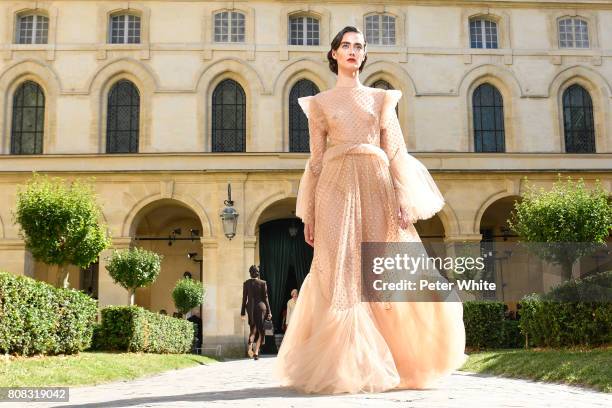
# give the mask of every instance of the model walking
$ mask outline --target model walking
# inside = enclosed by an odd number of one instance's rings
[[[396,388],[424,388],[432,385],[433,381],[461,366],[467,357],[464,353],[465,339],[462,304],[458,302],[361,302],[361,242],[421,242],[413,223],[418,220],[430,218],[444,206],[444,199],[426,168],[407,151],[395,110],[402,91],[371,88],[360,84],[359,75],[367,59],[365,39],[355,27],[346,27],[333,39],[328,57],[330,68],[338,76],[336,87],[313,96],[299,98],[298,102],[308,117],[311,155],[299,187],[296,214],[304,221],[306,241],[315,248],[310,271],[303,283],[292,318],[300,324],[289,325],[278,354],[275,371],[282,384],[309,393],[376,392]]]
[[[250,330],[248,347],[247,349],[249,356],[257,360],[259,355],[259,350],[261,345],[265,344],[264,318],[271,319],[271,311],[268,298],[266,281],[260,279],[259,271],[255,265],[252,265],[249,270],[251,278],[244,281],[241,311],[242,320],[246,319],[245,312],[248,316],[248,322]]]

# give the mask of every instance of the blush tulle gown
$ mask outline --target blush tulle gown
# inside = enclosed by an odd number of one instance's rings
[[[361,302],[361,242],[421,242],[412,222],[433,217],[444,205],[444,200],[427,169],[407,151],[395,110],[402,91],[372,88],[360,85],[349,87],[336,87],[313,96],[299,98],[298,102],[308,117],[311,155],[300,183],[295,214],[305,222],[314,222],[314,255],[310,271],[304,281],[289,325],[279,350],[274,370],[282,385],[307,393],[379,392],[395,388],[421,389],[431,387],[436,380],[460,367],[466,361],[462,302]],[[397,215],[399,206],[406,209],[411,222],[407,229],[401,229]]]

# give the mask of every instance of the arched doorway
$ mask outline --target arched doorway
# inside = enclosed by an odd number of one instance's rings
[[[134,219],[132,226],[132,245],[140,247],[163,255],[161,271],[156,281],[151,286],[136,290],[135,303],[154,312],[164,311],[169,315],[173,315],[176,311],[171,293],[177,281],[182,278],[188,273],[193,279],[200,280],[200,264],[187,257],[188,253],[196,253],[195,259],[202,259],[202,246],[200,239],[202,232],[202,225],[199,218],[195,212],[185,204],[177,200],[169,199],[161,199],[149,204],[140,210]],[[192,314],[198,314],[198,310],[193,310]]]
[[[300,290],[303,282],[310,269],[313,256],[313,249],[305,242],[303,233],[304,225],[298,218],[285,218],[265,222],[259,226],[259,249],[260,269],[262,277],[267,282],[270,305],[276,334],[284,334],[283,324],[286,313],[286,307],[292,289]],[[274,339],[266,339],[266,345],[262,351],[268,353],[273,353],[277,351]]]
[[[515,312],[517,304],[514,300],[519,299],[522,295],[541,290],[541,265],[533,260],[530,254],[520,249],[515,244],[518,239],[516,235],[509,227],[508,221],[516,201],[520,200],[520,196],[508,196],[499,199],[490,204],[484,211],[480,222],[481,244],[481,254],[488,254],[484,261],[483,279],[496,284],[496,291],[484,291],[483,296],[487,299],[495,299],[505,302],[508,306],[509,312]]]
[[[420,220],[414,225],[426,251],[431,256],[446,257],[446,249],[444,243],[444,238],[446,234],[444,226],[438,214],[432,217],[425,220]]]

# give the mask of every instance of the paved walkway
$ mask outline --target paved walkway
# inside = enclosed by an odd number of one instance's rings
[[[30,403],[26,406],[36,407],[75,406],[88,408],[101,407],[285,407],[403,407],[443,408],[550,407],[612,407],[612,395],[564,385],[539,383],[523,380],[517,380],[467,373],[458,371],[438,382],[438,386],[434,389],[417,391],[413,390],[393,391],[376,394],[321,396],[303,395],[279,386],[271,377],[274,357],[263,357],[256,361],[244,359],[177,370],[138,380],[112,383],[93,387],[80,387],[70,388],[70,403]],[[0,402],[0,408],[18,405]]]

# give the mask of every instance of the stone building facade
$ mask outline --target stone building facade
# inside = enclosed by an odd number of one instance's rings
[[[36,171],[70,179],[93,177],[104,217],[116,249],[138,244],[165,254],[161,276],[154,285],[137,293],[137,303],[152,310],[174,311],[169,289],[187,270],[198,279],[200,267],[185,255],[195,251],[202,260],[203,279],[208,289],[204,313],[204,334],[207,345],[221,345],[226,352],[244,347],[245,326],[239,315],[241,286],[250,265],[259,263],[259,228],[268,221],[294,218],[296,193],[307,157],[307,124],[295,98],[334,87],[335,76],[327,67],[326,54],[334,34],[347,25],[356,25],[367,34],[369,59],[360,79],[365,85],[399,89],[404,93],[397,110],[409,151],[429,168],[448,203],[438,216],[416,224],[424,240],[450,243],[508,238],[505,219],[524,186],[523,176],[540,185],[549,187],[559,174],[585,178],[589,185],[600,179],[607,190],[612,190],[612,2],[600,0],[554,1],[451,1],[323,2],[166,0],[162,1],[8,1],[0,3],[0,269],[54,282],[55,270],[34,261],[24,246],[12,217],[17,189]],[[104,266],[108,250],[90,271],[71,270],[71,285],[96,292],[101,306],[127,303],[127,293],[112,281]],[[229,182],[238,215],[237,235],[231,241],[224,236],[220,218]]]

